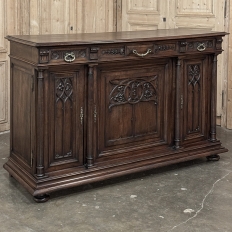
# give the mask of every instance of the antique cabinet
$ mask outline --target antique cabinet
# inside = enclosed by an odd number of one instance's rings
[[[218,154],[227,151],[216,138],[216,109],[217,55],[222,52],[222,38],[226,33],[192,29],[174,29],[152,31],[61,35],[42,35],[6,36],[11,43],[11,141],[10,156],[4,168],[32,194],[37,202],[47,201],[50,192],[143,170],[206,156],[210,160],[219,160]]]

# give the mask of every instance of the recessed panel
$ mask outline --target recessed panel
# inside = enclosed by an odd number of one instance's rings
[[[190,14],[190,15],[194,14],[199,15],[206,14],[206,15],[210,14],[214,14],[214,1],[212,0],[197,0],[189,1],[191,0],[186,1],[182,0],[176,0],[176,3],[177,15],[184,14]]]
[[[70,167],[82,165],[83,157],[83,118],[81,119],[79,115],[82,113],[83,115],[83,98],[84,94],[83,79],[83,75],[82,70],[72,71],[66,71],[64,68],[64,71],[52,72],[50,73],[49,86],[49,90],[46,94],[50,96],[49,99],[48,112],[51,122],[49,126],[50,135],[49,136],[49,149],[49,170],[54,170],[58,164],[63,169]]]
[[[6,123],[7,121],[7,101],[8,91],[6,75],[6,62],[0,62],[0,95],[0,124],[2,123]]]
[[[5,19],[5,0],[1,0],[3,1],[0,1],[0,32],[1,30],[0,37],[0,51],[5,49],[5,40],[4,38],[6,29],[5,31],[5,27],[6,26]]]
[[[13,130],[11,131],[12,135],[12,147],[13,153],[17,155],[21,159],[29,165],[31,165],[31,100],[32,96],[31,91],[32,76],[28,73],[26,69],[18,66],[14,65],[12,72],[12,113],[12,126]]]
[[[183,138],[185,142],[191,141],[193,139],[197,140],[205,138],[208,136],[207,128],[210,123],[207,118],[209,106],[207,100],[207,94],[206,87],[210,88],[207,83],[208,79],[207,75],[209,75],[206,70],[207,70],[207,59],[202,58],[198,60],[189,60],[184,62],[184,67],[183,84],[184,82],[183,91],[183,95],[181,96],[182,100],[183,116],[184,116],[183,121]]]
[[[148,0],[128,0],[128,10],[131,11],[158,11],[158,7],[159,5],[158,0],[152,0],[154,1]]]
[[[142,23],[144,22],[136,23],[130,23],[129,21],[129,24],[130,30],[135,31],[140,30],[138,31],[145,30],[156,30],[158,29],[158,25],[150,24],[145,23],[147,22]]]
[[[164,104],[166,91],[164,91],[165,71],[165,66],[162,62],[159,66],[152,63],[151,65],[141,66],[138,64],[131,65],[123,68],[121,67],[115,67],[115,69],[100,71],[99,75],[100,87],[99,92],[101,92],[100,102],[99,125],[99,132],[102,132],[103,128],[105,133],[99,133],[99,149],[98,147],[99,156],[106,156],[110,154],[120,153],[120,149],[128,149],[131,147],[137,148],[135,147],[145,146],[145,144],[149,144],[149,146],[157,146],[160,142],[165,143],[165,138],[164,133],[166,121],[164,123]]]

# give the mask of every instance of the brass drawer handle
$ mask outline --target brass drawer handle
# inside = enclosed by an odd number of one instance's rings
[[[141,57],[143,57],[147,55],[153,51],[150,49],[148,49],[146,53],[141,54],[139,53],[135,50],[133,50],[133,53]]]
[[[206,45],[204,43],[200,43],[197,47],[197,50],[200,51],[200,52],[205,50],[206,49]]]
[[[66,53],[64,57],[64,59],[66,62],[70,62],[69,63],[74,61],[75,59],[75,55],[72,51],[71,53]]]

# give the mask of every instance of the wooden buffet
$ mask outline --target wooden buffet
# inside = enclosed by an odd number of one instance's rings
[[[219,160],[218,154],[227,151],[216,138],[216,99],[217,77],[217,57],[222,51],[222,37],[227,33],[209,31],[198,29],[174,29],[168,30],[84,34],[6,36],[10,42],[11,74],[11,137],[10,156],[4,168],[32,194],[37,202],[45,202],[49,197],[49,193],[54,191],[118,176],[206,156],[210,160]]]

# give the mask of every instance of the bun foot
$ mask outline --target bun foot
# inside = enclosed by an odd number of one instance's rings
[[[212,156],[207,156],[207,160],[210,161],[219,161],[220,160],[220,156],[218,155],[210,155]]]
[[[43,194],[45,195],[38,195],[33,197],[35,198],[33,198],[35,202],[39,203],[43,203],[48,201],[50,198],[51,197],[47,194]]]

